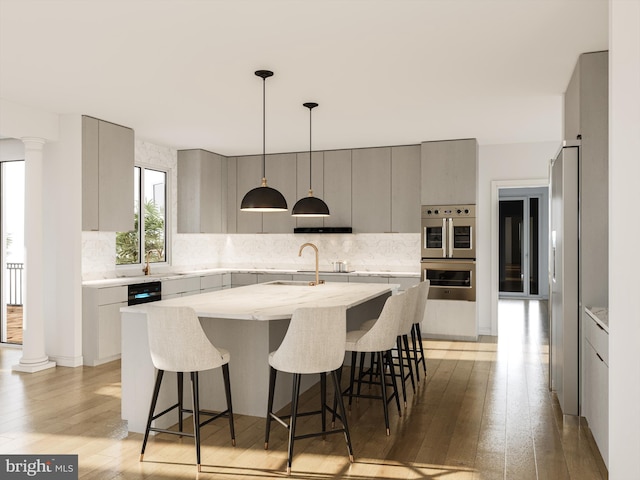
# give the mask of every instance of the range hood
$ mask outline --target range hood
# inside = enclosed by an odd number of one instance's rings
[[[352,227],[294,227],[294,233],[352,233]]]

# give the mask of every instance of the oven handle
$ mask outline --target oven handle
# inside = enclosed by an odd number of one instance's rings
[[[448,227],[448,232],[447,236],[448,246],[447,257],[452,258],[453,256],[454,243],[453,238],[453,218],[449,218],[447,219]]]

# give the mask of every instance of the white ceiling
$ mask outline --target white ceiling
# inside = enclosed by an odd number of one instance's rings
[[[579,53],[608,49],[608,0],[299,0],[295,1],[191,0],[0,0],[0,97],[51,112],[87,114],[134,128],[138,138],[177,148],[203,148],[226,155],[260,153],[262,149],[262,80],[253,74],[256,69],[272,69],[276,74],[267,81],[267,153],[308,150],[309,142],[308,110],[301,104],[313,100],[321,105],[313,111],[313,149],[322,149],[419,143],[428,140],[476,137],[481,144],[560,140],[562,97]]]

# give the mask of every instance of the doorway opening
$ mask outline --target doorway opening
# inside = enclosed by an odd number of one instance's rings
[[[1,270],[0,281],[0,343],[21,345],[23,340],[24,286],[24,259],[25,255],[24,242],[24,235],[25,163],[23,159],[19,161],[0,161],[0,236],[2,240],[2,247],[0,251]]]
[[[498,238],[499,242],[498,268],[499,276],[499,298],[548,298],[548,187],[537,187],[535,188],[505,188],[499,190]]]

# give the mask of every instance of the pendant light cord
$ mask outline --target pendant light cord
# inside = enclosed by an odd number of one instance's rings
[[[263,77],[263,153],[262,157],[263,169],[263,174],[262,178],[265,179],[266,177],[266,167],[265,165],[266,161],[265,157],[266,153],[266,77]]]
[[[309,190],[312,191],[312,108],[309,108],[310,118],[309,125],[310,125],[309,146],[310,160],[309,165],[310,163],[309,176]]]

